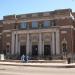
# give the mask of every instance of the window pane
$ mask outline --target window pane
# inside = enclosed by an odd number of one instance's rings
[[[54,20],[51,20],[50,22],[50,26],[54,26],[55,25]]]
[[[26,28],[26,24],[27,26],[26,22],[22,22],[20,25],[20,28]]]
[[[32,24],[32,28],[38,28],[38,23],[35,21],[33,21]]]
[[[50,22],[46,20],[45,22],[44,20],[44,27],[49,27],[50,23]]]

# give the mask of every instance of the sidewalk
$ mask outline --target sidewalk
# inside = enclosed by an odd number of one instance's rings
[[[56,68],[75,68],[75,63],[67,64],[66,62],[64,63],[33,63],[35,62],[31,63],[30,62],[28,63],[16,62],[11,62],[7,61],[9,62],[5,61],[0,61],[0,65],[4,65],[13,66],[20,66],[33,67],[43,67]]]

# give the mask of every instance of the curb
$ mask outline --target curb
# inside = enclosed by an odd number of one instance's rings
[[[10,63],[0,63],[0,65],[4,65],[13,66],[19,66],[32,67],[39,67],[52,68],[75,68],[75,64],[62,64],[64,65],[60,64],[61,65],[57,64],[59,65],[52,64],[48,65],[44,64],[39,64],[41,65],[37,64],[36,65],[34,64],[22,63],[14,63],[16,64],[12,63],[8,64]]]

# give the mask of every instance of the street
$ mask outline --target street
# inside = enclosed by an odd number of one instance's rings
[[[47,67],[49,68],[45,67],[46,68],[42,67],[33,67],[19,66],[10,66],[4,65],[0,65],[0,75],[75,75],[75,68],[51,68]]]

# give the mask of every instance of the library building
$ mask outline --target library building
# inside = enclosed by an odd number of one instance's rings
[[[65,55],[69,55],[67,54],[74,55],[75,53],[75,12],[72,12],[72,9],[58,9],[58,10],[43,12],[31,13],[16,15],[9,15],[3,16],[3,18],[4,19],[0,20],[0,53],[4,53],[5,55],[10,57],[13,58],[17,58],[23,55],[23,54],[26,55],[30,56],[33,59],[37,58],[38,59],[42,59],[46,58],[53,59],[57,59],[55,58],[59,59]]]

